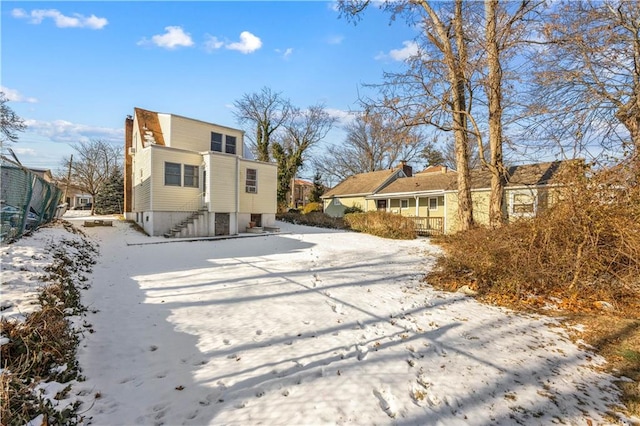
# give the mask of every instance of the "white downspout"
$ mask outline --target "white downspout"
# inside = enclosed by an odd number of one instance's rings
[[[235,218],[235,234],[238,234],[239,224],[238,225],[239,217],[239,198],[240,198],[239,194],[240,184],[239,161],[239,157],[237,155],[236,158],[236,195]]]

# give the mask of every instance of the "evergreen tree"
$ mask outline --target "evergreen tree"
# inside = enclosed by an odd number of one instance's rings
[[[322,183],[322,176],[320,172],[316,172],[314,176],[313,183],[314,186],[310,194],[310,202],[317,202],[317,203],[321,202],[321,197],[325,191],[325,187]]]
[[[124,199],[124,179],[120,167],[117,167],[105,183],[103,187],[96,195],[94,199],[94,207],[97,214],[121,214],[122,212]]]

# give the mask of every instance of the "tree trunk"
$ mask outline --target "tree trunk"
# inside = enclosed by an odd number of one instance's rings
[[[453,21],[457,54],[454,50],[447,29],[440,18],[427,1],[418,2],[430,17],[436,31],[438,40],[438,48],[442,51],[447,68],[449,83],[451,87],[452,95],[451,99],[453,131],[454,135],[458,190],[458,230],[465,231],[473,227],[473,207],[471,195],[469,162],[470,154],[467,121],[466,83],[464,69],[467,62],[462,16],[462,0],[456,0]]]
[[[491,175],[491,186],[489,212],[489,225],[493,228],[500,226],[504,221],[503,205],[505,180],[505,173],[503,161],[502,142],[502,107],[501,103],[502,71],[500,62],[498,42],[496,33],[498,0],[485,0],[486,37],[488,70],[487,86],[486,90],[488,99],[489,113],[488,119],[489,131],[490,161],[488,165]]]

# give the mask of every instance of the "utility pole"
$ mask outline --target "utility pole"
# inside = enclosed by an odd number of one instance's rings
[[[73,154],[71,154],[68,170],[66,188],[65,187],[64,197],[64,201],[66,204],[67,200],[67,196],[70,184],[70,181],[72,168]],[[66,207],[69,208],[70,208],[70,206]]]

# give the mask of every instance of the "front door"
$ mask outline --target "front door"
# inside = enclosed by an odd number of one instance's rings
[[[377,200],[377,210],[382,211],[386,211],[387,207],[387,200]]]

